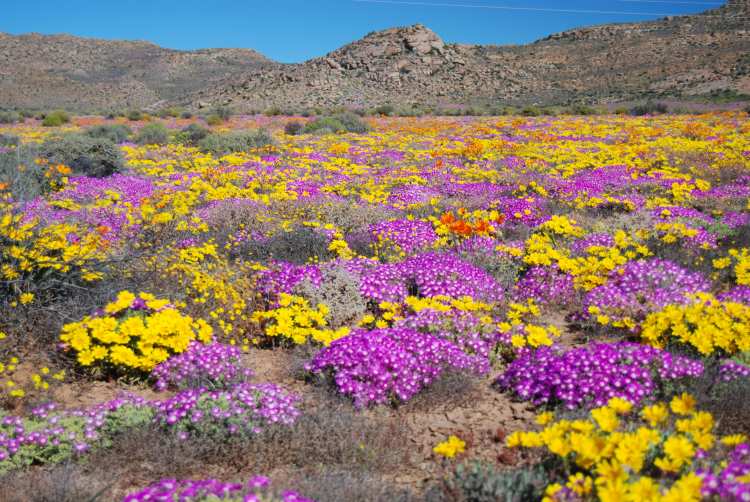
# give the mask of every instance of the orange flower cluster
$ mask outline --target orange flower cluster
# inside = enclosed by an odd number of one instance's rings
[[[487,235],[494,232],[494,228],[491,224],[489,220],[483,219],[477,220],[473,223],[461,218],[465,215],[465,210],[462,208],[457,211],[459,218],[455,218],[452,211],[446,212],[441,215],[440,222],[448,228],[451,233],[467,238],[473,235]],[[505,215],[499,215],[494,222],[501,224],[505,219]]]

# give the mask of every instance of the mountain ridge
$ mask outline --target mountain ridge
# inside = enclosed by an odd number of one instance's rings
[[[600,103],[655,97],[689,97],[723,89],[750,95],[750,0],[731,0],[721,7],[692,15],[668,17],[650,21],[595,25],[558,32],[524,45],[480,45],[445,43],[435,32],[420,24],[376,31],[318,57],[299,63],[278,63],[251,49],[215,49],[181,50],[164,48],[147,41],[118,41],[83,38],[65,34],[52,35],[30,34],[18,35],[0,34],[0,107],[133,107],[229,105],[239,110],[257,110],[275,106],[283,109],[336,106],[367,107],[378,105],[563,104],[574,102]]]

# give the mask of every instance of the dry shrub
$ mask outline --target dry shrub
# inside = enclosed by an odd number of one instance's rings
[[[316,471],[306,471],[300,476],[292,476],[285,484],[304,496],[320,502],[356,501],[361,502],[415,502],[420,499],[408,489],[395,487],[391,482],[370,473],[343,469],[325,470],[321,469]]]
[[[476,397],[479,385],[477,377],[465,372],[451,371],[445,373],[428,387],[419,393],[401,408],[402,413],[419,412],[426,412],[437,409],[451,409],[460,407]]]
[[[69,463],[46,468],[31,469],[9,474],[0,479],[0,500],[7,502],[90,502],[109,499],[112,481],[108,476],[95,475],[84,475],[79,466]]]

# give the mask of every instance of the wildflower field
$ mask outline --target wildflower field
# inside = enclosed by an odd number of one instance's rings
[[[207,128],[195,119],[137,120],[80,117],[55,128],[33,120],[0,128],[0,500],[251,501],[527,501],[750,501],[750,118],[743,111],[699,115],[625,116],[363,118],[348,133],[306,117],[237,116]]]

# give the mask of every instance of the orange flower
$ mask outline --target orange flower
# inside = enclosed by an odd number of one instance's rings
[[[488,221],[484,220],[481,220],[475,224],[474,228],[474,232],[479,234],[484,233],[489,233],[491,229]]]
[[[440,219],[441,223],[442,223],[449,226],[451,224],[456,220],[451,212],[447,212],[442,215]]]

